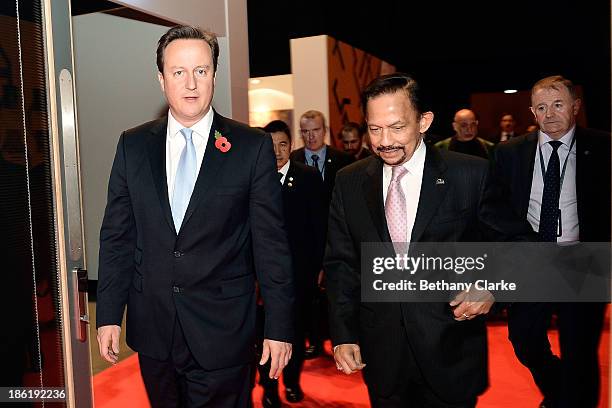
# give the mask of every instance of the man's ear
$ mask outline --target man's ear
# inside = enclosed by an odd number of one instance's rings
[[[428,130],[432,123],[434,118],[434,116],[433,112],[429,111],[421,114],[419,122],[419,129],[420,133],[424,133]]]
[[[160,72],[158,72],[158,80],[160,84],[161,91],[165,93],[164,83],[163,74]]]
[[[577,116],[581,106],[581,100],[580,98],[576,98],[573,104],[573,112],[574,116]]]

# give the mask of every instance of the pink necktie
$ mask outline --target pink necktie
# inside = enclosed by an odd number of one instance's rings
[[[385,205],[385,213],[388,227],[392,242],[397,243],[401,242],[403,243],[407,241],[407,218],[406,199],[401,184],[401,179],[409,172],[404,166],[400,165],[392,167],[392,178],[388,190]],[[399,248],[396,245],[396,250]]]

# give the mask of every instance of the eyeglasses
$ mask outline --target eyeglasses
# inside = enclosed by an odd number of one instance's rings
[[[300,132],[302,136],[307,137],[305,136],[316,135],[314,136],[321,134],[323,130],[323,128],[316,128],[314,129],[300,129]]]

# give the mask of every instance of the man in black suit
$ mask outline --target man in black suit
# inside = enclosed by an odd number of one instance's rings
[[[275,120],[264,127],[265,131],[271,134],[273,141],[279,178],[282,188],[284,215],[292,258],[296,295],[295,340],[293,344],[293,356],[283,373],[283,380],[285,387],[285,396],[288,402],[294,403],[303,400],[303,394],[300,384],[300,376],[304,359],[305,333],[305,324],[308,320],[312,298],[317,288],[317,277],[322,265],[325,233],[324,229],[325,221],[321,197],[323,185],[320,175],[316,169],[290,160],[291,144],[290,130],[283,121]],[[265,375],[267,367],[260,365],[260,382],[264,388],[264,395],[262,403],[265,408],[280,407],[277,381]]]
[[[487,388],[487,342],[484,316],[493,304],[491,297],[475,302],[454,300],[450,303],[400,303],[384,302],[370,303],[360,301],[361,285],[361,244],[371,242],[430,242],[481,241],[503,230],[493,208],[487,160],[439,149],[424,143],[423,137],[433,120],[433,113],[425,109],[421,92],[415,80],[406,74],[397,73],[377,78],[364,89],[362,99],[372,147],[378,154],[349,166],[339,172],[330,208],[327,249],[324,261],[330,307],[330,327],[337,369],[349,374],[363,369],[372,407],[475,407],[477,396]],[[497,239],[509,239],[500,235]]]
[[[492,142],[496,144],[500,142],[504,142],[509,140],[517,136],[515,129],[516,122],[512,114],[507,113],[503,113],[500,120],[499,126],[499,130],[491,139]]]
[[[325,144],[325,138],[328,130],[325,118],[321,112],[314,110],[309,110],[301,115],[300,122],[300,131],[305,146],[296,150],[291,153],[291,160],[305,164],[317,168],[321,174],[325,188],[326,200],[328,204],[331,198],[331,193],[334,186],[336,173],[343,167],[355,161],[351,155]]]
[[[362,133],[361,128],[357,123],[351,122],[346,122],[343,126],[340,132],[340,137],[345,152],[351,154],[356,160],[360,160],[364,158],[368,157],[372,154],[371,151],[363,146],[363,140],[364,136]]]
[[[281,192],[277,176],[271,138],[246,126],[221,116],[211,108],[219,48],[215,35],[195,27],[177,25],[160,38],[157,51],[158,77],[169,106],[168,116],[125,131],[120,137],[109,181],[108,201],[101,230],[97,315],[98,339],[101,355],[110,362],[117,362],[120,325],[127,304],[127,343],[138,353],[142,376],[150,402],[155,407],[196,406],[225,407],[247,407],[250,403],[249,373],[255,334],[255,278],[259,282],[267,313],[262,363],[271,358],[270,376],[277,378],[291,355],[294,292],[290,255],[283,223]]]
[[[528,221],[543,241],[558,242],[610,242],[610,134],[576,126],[576,117],[581,106],[571,81],[559,76],[551,76],[538,81],[531,90],[531,109],[541,129],[498,145],[495,162],[503,193],[517,215]],[[544,395],[543,407],[596,407],[599,395],[598,346],[601,332],[604,310],[603,303],[515,303],[509,307],[509,336],[519,360],[530,369],[536,383]],[[561,352],[560,359],[551,352],[547,332],[552,312],[557,312]]]
[[[325,212],[325,219],[327,219],[327,213],[337,172],[343,167],[355,161],[354,157],[349,154],[325,144],[325,138],[328,130],[324,116],[320,111],[310,110],[301,115],[300,122],[300,131],[305,146],[292,152],[290,157],[292,162],[298,162],[317,168],[323,180],[323,190],[321,197]],[[309,346],[305,351],[307,359],[314,358],[321,354],[323,350],[322,343],[323,337],[322,328],[327,310],[325,306],[325,296],[323,292],[324,271],[320,270],[318,280],[321,290],[314,296],[310,314],[311,320],[308,325]]]

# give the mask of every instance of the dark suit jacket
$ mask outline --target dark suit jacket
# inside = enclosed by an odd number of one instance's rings
[[[331,196],[335,182],[337,172],[345,166],[354,162],[355,158],[349,154],[327,145],[324,173],[324,186],[325,200],[328,206],[331,199]],[[303,147],[292,152],[290,158],[291,160],[306,164],[305,153],[304,147]]]
[[[322,267],[322,261],[325,244],[325,228],[326,222],[324,204],[322,199],[323,185],[320,175],[315,168],[291,160],[282,188],[284,211],[296,282],[296,292],[301,302],[307,301],[311,296],[317,284],[317,276]]]
[[[156,359],[165,360],[170,352],[175,319],[179,319],[192,354],[202,367],[209,370],[249,363],[252,359],[255,330],[255,280],[257,275],[265,302],[267,316],[265,337],[277,340],[292,341],[292,305],[294,293],[289,251],[283,223],[281,189],[278,181],[271,137],[215,113],[203,161],[183,223],[178,236],[173,224],[168,196],[165,157],[167,117],[124,131],[119,140],[109,182],[108,200],[100,235],[100,254],[97,305],[97,325],[120,325],[127,304],[127,343],[138,352]],[[216,130],[229,140],[232,149],[225,153],[216,148],[214,135]]]
[[[503,132],[499,131],[497,133],[491,136],[488,140],[493,143],[496,144],[500,143],[501,141],[501,137],[502,133]],[[513,139],[519,136],[519,134],[520,133],[514,132],[512,137],[509,140]]]
[[[449,305],[445,303],[360,303],[360,272],[361,242],[390,242],[383,201],[383,164],[377,155],[354,163],[339,172],[330,208],[327,248],[324,262],[330,303],[330,327],[333,344],[351,343],[359,344],[365,365],[364,374],[367,384],[382,395],[390,394],[398,376],[405,375],[397,354],[405,334],[424,378],[439,397],[449,402],[466,400],[482,393],[487,386],[487,344],[484,318],[480,317],[469,321],[455,321]],[[481,241],[485,238],[507,240],[515,233],[528,230],[527,222],[522,222],[517,231],[512,231],[497,214],[495,199],[489,180],[489,165],[486,160],[443,150],[427,145],[427,150],[419,202],[411,242],[426,242]]]
[[[372,155],[373,154],[371,150],[364,148],[362,148],[358,155],[357,155],[355,159],[358,160],[360,160],[368,157]]]
[[[611,140],[610,134],[605,132],[577,127],[575,133],[576,143],[576,186],[579,227],[579,237],[581,242],[610,242],[610,235],[611,182],[610,175],[611,166],[610,149]],[[500,186],[505,200],[511,204],[515,214],[526,220],[530,197],[534,165],[536,161],[536,152],[538,136],[537,131],[510,140],[497,146],[495,162],[496,166],[497,182]]]

